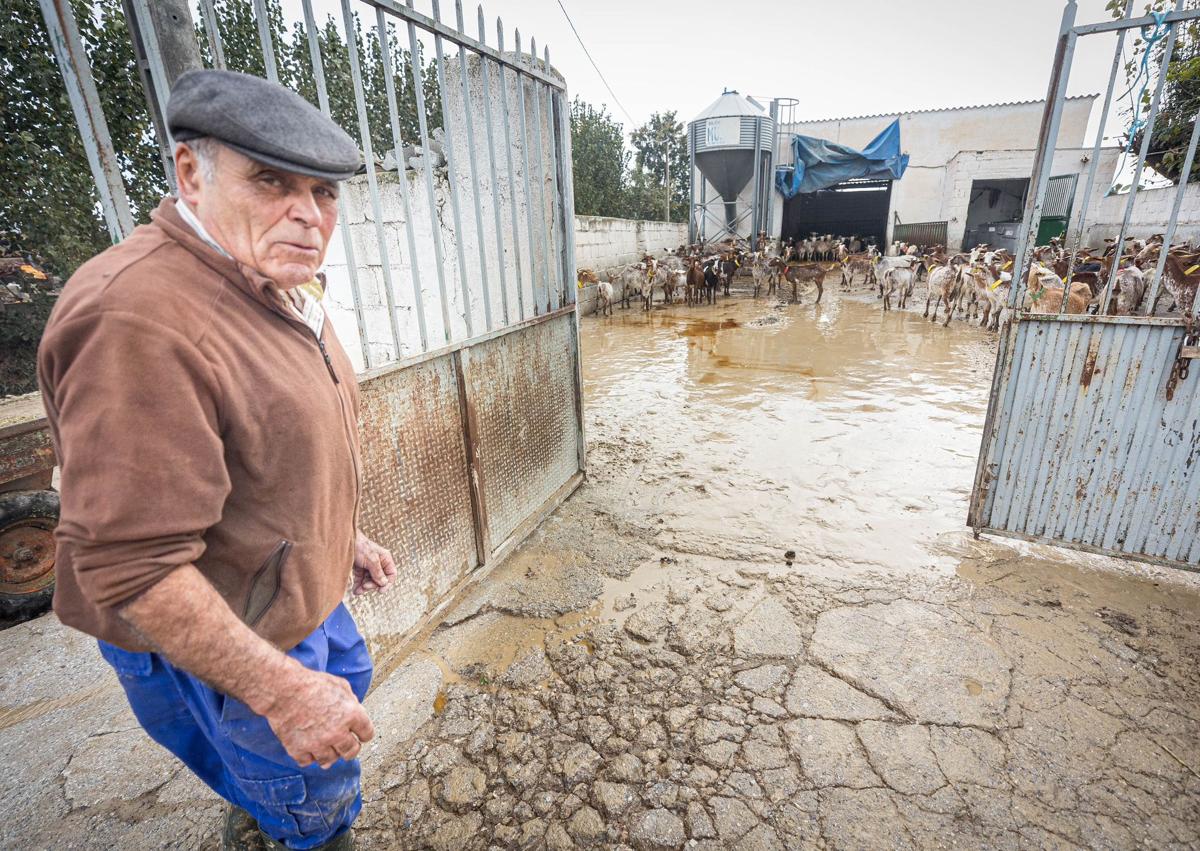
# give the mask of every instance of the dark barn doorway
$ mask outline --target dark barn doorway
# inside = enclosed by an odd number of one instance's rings
[[[866,244],[872,237],[881,250],[886,243],[887,224],[892,180],[855,180],[815,192],[799,194],[785,202],[780,236],[783,240],[808,238],[812,232],[848,237],[857,234]]]

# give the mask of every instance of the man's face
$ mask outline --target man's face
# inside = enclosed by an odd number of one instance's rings
[[[236,259],[274,281],[281,288],[291,288],[310,281],[321,266],[337,217],[338,182],[293,173],[259,163],[223,145],[217,145],[210,178],[205,176],[195,153],[184,144],[178,144],[175,151],[179,196],[188,203],[212,238]]]

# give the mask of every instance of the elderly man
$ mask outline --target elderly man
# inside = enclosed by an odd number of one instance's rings
[[[384,589],[396,574],[392,556],[357,531],[360,491],[356,375],[319,303],[323,282],[316,276],[336,222],[339,182],[355,173],[361,157],[350,137],[298,95],[265,80],[230,72],[198,71],[180,76],[167,107],[179,188],[130,237],[83,265],[67,284],[46,329],[39,356],[39,378],[61,468],[62,511],[59,525],[55,609],[63,622],[97,637],[143,728],[231,804],[225,828],[225,848],[349,849],[353,846],[351,826],[361,806],[357,753],[374,731],[361,703],[373,671],[365,644],[342,600],[352,575],[354,593]]]

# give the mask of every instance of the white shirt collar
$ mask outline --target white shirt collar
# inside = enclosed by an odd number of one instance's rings
[[[176,203],[176,208],[184,222],[188,224],[203,241],[224,257],[232,259],[230,254],[213,239],[187,204],[182,198],[177,198]]]

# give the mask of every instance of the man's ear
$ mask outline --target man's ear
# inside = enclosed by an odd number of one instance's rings
[[[203,178],[198,157],[186,144],[180,142],[175,145],[174,155],[178,192],[178,196],[194,209],[201,193]]]

